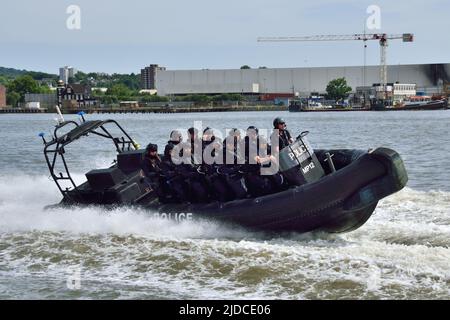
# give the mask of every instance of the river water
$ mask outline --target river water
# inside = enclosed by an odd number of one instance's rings
[[[409,175],[409,182],[405,189],[381,201],[374,214],[364,226],[350,233],[337,235],[317,234],[291,234],[273,235],[229,227],[215,222],[178,223],[151,218],[148,212],[125,208],[108,211],[97,208],[83,208],[44,210],[44,206],[59,202],[61,198],[55,185],[50,179],[43,156],[39,132],[49,133],[54,123],[54,115],[42,114],[0,115],[0,299],[267,299],[450,299],[450,111],[396,112],[302,113],[247,112],[227,113],[89,115],[89,119],[113,118],[119,121],[137,141],[144,145],[151,141],[163,146],[171,129],[192,127],[195,121],[202,121],[204,126],[220,129],[255,125],[259,128],[270,128],[273,118],[282,115],[293,133],[310,130],[309,140],[314,148],[352,148],[365,149],[380,146],[392,147],[402,155]],[[67,152],[73,158],[69,163],[77,180],[81,182],[89,169],[109,166],[114,156],[114,151],[109,144],[95,137],[76,144]]]

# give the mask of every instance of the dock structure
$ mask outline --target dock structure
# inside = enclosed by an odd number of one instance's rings
[[[13,108],[0,108],[0,113],[46,113],[49,111],[46,109],[31,109]]]
[[[88,113],[104,113],[108,114],[125,113],[182,113],[205,112],[218,112],[241,111],[278,111],[287,110],[287,108],[285,107],[273,105],[262,105],[258,106],[220,106],[213,107],[209,106],[205,107],[153,107],[131,108],[91,108],[85,111]]]
[[[213,107],[209,106],[205,107],[153,107],[131,108],[89,108],[82,111],[91,114],[118,114],[141,113],[182,113],[205,112],[214,112],[247,111],[282,111],[288,109],[285,107],[274,105],[260,105],[256,106],[227,106]],[[10,108],[0,109],[0,113],[55,113],[55,110],[41,109],[32,109]],[[61,113],[70,114],[78,113],[81,109],[63,109]]]

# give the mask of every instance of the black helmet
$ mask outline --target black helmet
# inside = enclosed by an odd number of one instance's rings
[[[188,133],[192,135],[194,134],[198,134],[198,130],[196,128],[192,127],[191,126],[188,130]]]
[[[274,119],[273,124],[274,128],[275,128],[280,124],[285,124],[285,123],[284,119],[283,119],[279,117],[278,117]]]
[[[181,132],[177,130],[173,130],[170,134],[170,141],[178,141],[182,140],[182,136]]]
[[[234,136],[239,135],[239,137],[241,133],[239,129],[235,128],[231,128],[233,129],[230,129],[229,134],[228,132],[229,136]]]
[[[146,150],[147,154],[149,152],[156,151],[157,153],[158,149],[158,146],[155,144],[150,143],[150,144],[147,145]]]
[[[203,134],[208,134],[206,133],[211,134],[212,134],[212,129],[210,127],[206,127],[203,131]]]
[[[257,135],[259,131],[258,128],[252,125],[251,127],[250,125],[247,129],[247,131],[251,130],[255,132]]]

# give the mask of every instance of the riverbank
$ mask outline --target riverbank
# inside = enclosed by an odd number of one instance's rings
[[[78,112],[81,110],[89,114],[114,114],[137,113],[192,113],[215,112],[235,112],[258,111],[288,111],[288,108],[283,106],[271,105],[258,105],[256,106],[242,106],[204,107],[154,107],[120,108],[114,107],[81,109],[61,110],[65,114],[73,114]],[[312,109],[296,110],[291,112],[311,112],[315,113],[330,112],[348,112],[375,111],[368,108],[328,108],[326,109]],[[11,108],[7,108],[5,109],[0,109],[0,114],[29,113],[54,113],[57,111],[53,109],[33,109]],[[423,108],[387,108],[379,111],[426,111],[427,109]],[[442,109],[428,109],[430,110],[449,110],[449,108]]]
[[[158,107],[148,107],[126,108],[109,107],[99,108],[63,110],[61,111],[65,114],[71,114],[76,113],[82,110],[87,113],[91,114],[112,113],[184,113],[207,112],[224,112],[239,111],[243,112],[248,111],[287,111],[286,107],[274,105],[257,105],[255,106],[226,106],[214,107],[208,106],[202,107],[198,106],[194,107],[172,107],[168,106]],[[47,109],[32,109],[10,108],[0,109],[0,113],[55,113],[55,110]]]
[[[39,113],[52,113],[54,112],[50,112],[46,109],[29,109],[13,108],[9,108],[1,109],[0,107],[0,113]]]

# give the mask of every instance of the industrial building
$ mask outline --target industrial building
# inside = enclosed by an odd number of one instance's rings
[[[281,68],[240,69],[218,70],[168,70],[160,67],[155,74],[154,83],[159,95],[214,94],[232,93],[251,94],[284,94],[289,93],[307,97],[313,92],[321,94],[326,92],[326,85],[333,79],[344,77],[355,93],[357,87],[371,86],[375,83],[380,83],[380,66],[348,66],[345,67]],[[450,81],[450,63],[444,64],[426,64],[392,65],[387,66],[387,77],[388,83],[414,84],[417,91],[426,94],[434,94],[443,89],[445,83]]]
[[[39,94],[27,93],[24,98],[25,102],[25,105],[29,105],[31,103],[39,103],[40,107],[49,109],[50,108],[54,108],[57,102],[57,98],[56,93],[44,94]]]

